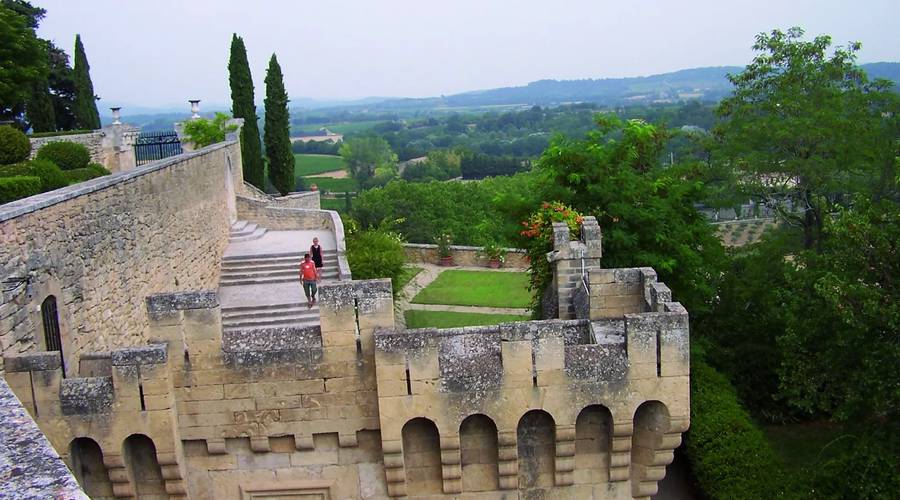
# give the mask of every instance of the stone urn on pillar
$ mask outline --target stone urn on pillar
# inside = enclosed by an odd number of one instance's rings
[[[199,99],[195,99],[193,100],[189,100],[189,102],[191,106],[191,113],[192,113],[191,117],[192,121],[200,118],[199,111],[199,105],[200,101]]]
[[[112,125],[120,125],[122,124],[121,120],[121,116],[120,113],[121,107],[111,107],[110,109],[112,113],[112,116],[113,120]]]

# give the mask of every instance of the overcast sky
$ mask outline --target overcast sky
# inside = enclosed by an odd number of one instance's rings
[[[596,0],[462,0],[444,1],[422,0],[253,1],[241,0],[32,0],[49,11],[38,32],[72,54],[75,33],[82,35],[101,109],[112,105],[175,106],[194,96],[208,103],[230,103],[227,68],[231,35],[236,32],[245,38],[258,101],[262,102],[264,72],[271,53],[276,52],[284,72],[287,91],[292,98],[345,99],[373,96],[422,97],[519,84],[545,78],[564,79],[640,76],[702,66],[743,65],[751,60],[754,35],[778,27],[803,26],[809,35],[828,33],[839,43],[862,41],[861,62],[900,61],[899,0],[750,0],[746,1]]]

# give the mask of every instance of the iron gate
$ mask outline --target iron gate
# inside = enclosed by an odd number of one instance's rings
[[[174,130],[167,131],[141,132],[138,136],[134,146],[136,165],[140,165],[157,160],[180,154],[183,152],[179,138]]]

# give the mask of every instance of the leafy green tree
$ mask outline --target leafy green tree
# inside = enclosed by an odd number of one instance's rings
[[[561,201],[584,215],[595,215],[603,231],[603,266],[611,267],[652,266],[672,289],[676,297],[694,314],[709,312],[724,262],[724,251],[711,226],[693,206],[704,198],[703,182],[692,180],[695,174],[691,165],[662,168],[659,159],[668,135],[664,130],[639,120],[622,121],[611,115],[596,115],[597,130],[589,133],[585,140],[572,140],[560,136],[554,139],[539,161],[537,171],[541,179],[541,191],[546,199]]]
[[[867,188],[873,178],[881,178],[881,189],[893,190],[893,156],[879,153],[878,146],[897,138],[883,135],[891,131],[883,122],[897,119],[896,96],[891,96],[892,84],[884,80],[869,82],[865,74],[855,63],[860,43],[831,49],[831,37],[823,35],[804,42],[802,28],[791,28],[786,33],[779,30],[758,34],[753,49],[759,53],[742,73],[728,76],[735,88],[733,95],[721,102],[718,111],[723,120],[716,132],[721,140],[722,159],[739,173],[743,187],[749,195],[782,208],[780,216],[788,223],[803,228],[805,247],[810,248],[820,244],[827,215],[843,204],[852,193]],[[893,113],[893,118],[884,118],[883,113]]]
[[[274,53],[270,60],[265,81],[266,86],[264,139],[268,161],[268,175],[274,187],[283,195],[292,191],[296,184],[294,172],[294,159],[290,141],[290,129],[288,105],[289,100],[284,86],[282,70]]]
[[[32,87],[32,93],[26,105],[26,118],[34,132],[51,132],[56,130],[56,121],[52,99],[49,90],[49,85],[47,80],[44,78],[35,82]]]
[[[383,138],[370,136],[349,139],[343,143],[339,150],[340,155],[344,158],[350,175],[364,187],[370,187],[374,185],[383,185],[396,176],[397,155],[393,152],[389,144]]]
[[[241,130],[241,146],[244,180],[262,190],[265,186],[264,171],[258,122],[254,98],[254,89],[245,46],[242,38],[233,33],[228,66],[232,103],[232,113],[234,117],[244,119],[244,124]]]
[[[406,260],[402,237],[397,233],[382,227],[363,231],[356,231],[347,238],[347,258],[355,279],[365,279],[390,278],[396,285],[404,272],[404,267]],[[400,292],[400,288],[395,285],[392,290],[395,297]]]
[[[75,87],[75,116],[79,127],[85,129],[95,130],[101,127],[99,115],[96,104],[97,96],[95,96],[93,86],[89,72],[90,68],[80,36],[76,33],[75,45],[74,66],[73,71]]]
[[[788,321],[783,336],[779,341],[785,356],[781,369],[782,390],[792,403],[808,413],[825,413],[847,422],[897,425],[900,420],[900,393],[898,389],[897,368],[900,364],[900,286],[896,280],[900,273],[900,206],[894,201],[869,202],[859,197],[853,207],[841,210],[836,218],[827,220],[824,228],[827,235],[820,252],[806,251],[796,256],[789,278],[791,293],[787,298]]]
[[[184,132],[187,140],[193,144],[195,148],[201,148],[213,144],[224,141],[227,133],[235,131],[238,126],[226,124],[230,118],[226,113],[217,112],[213,120],[202,118],[187,121],[184,125]]]
[[[51,42],[47,42],[48,48],[48,62],[49,66],[48,83],[54,113],[56,130],[72,130],[78,127],[75,115],[75,94],[76,96],[74,73],[69,63],[69,56]]]
[[[0,120],[13,120],[19,123],[20,127],[24,125],[21,120],[25,105],[31,94],[34,85],[46,76],[47,67],[41,42],[36,36],[29,18],[18,13],[4,4],[0,8],[0,58],[3,68],[0,72]]]

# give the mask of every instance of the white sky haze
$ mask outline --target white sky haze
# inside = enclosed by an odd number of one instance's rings
[[[226,0],[33,0],[48,11],[38,33],[72,54],[75,33],[82,35],[101,109],[112,105],[177,106],[193,96],[215,104],[230,103],[227,75],[230,38],[234,31],[245,38],[258,102],[262,100],[265,67],[275,51],[284,71],[286,87],[291,98],[350,99],[372,96],[423,97],[526,83],[543,78],[564,79],[640,76],[702,66],[743,65],[750,61],[755,33],[798,25],[811,36],[827,32],[839,44],[857,40],[863,43],[860,62],[900,61],[899,1],[893,0],[672,1],[460,0],[342,0],[338,1]]]

